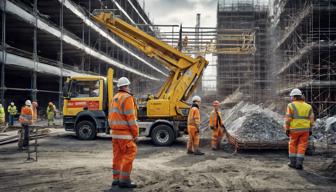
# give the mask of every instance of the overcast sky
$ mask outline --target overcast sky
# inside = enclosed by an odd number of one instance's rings
[[[146,13],[149,13],[150,19],[154,21],[154,24],[178,24],[182,23],[184,27],[185,26],[191,27],[196,25],[196,14],[201,12],[201,27],[216,27],[216,22],[217,0],[140,0],[139,2],[141,3],[145,1],[145,7]],[[270,0],[253,0],[254,2],[265,3],[269,3]],[[238,1],[236,0],[226,0],[226,3],[229,3],[231,1]]]
[[[214,27],[216,26],[216,18],[217,0],[145,0],[145,9],[147,13],[149,12],[150,19],[154,20],[154,24],[178,24],[182,23],[183,25],[188,27],[195,26],[196,22],[196,14],[201,12],[201,26],[205,27],[209,26]],[[141,0],[140,3],[143,1]]]

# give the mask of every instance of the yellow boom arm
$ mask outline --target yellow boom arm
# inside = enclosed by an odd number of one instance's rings
[[[187,106],[184,102],[189,98],[194,90],[203,71],[208,63],[204,58],[200,56],[196,58],[193,58],[181,52],[169,45],[149,35],[136,27],[133,26],[118,18],[114,17],[111,12],[100,11],[95,13],[94,20],[119,37],[147,55],[148,56],[156,59],[171,71],[170,72],[169,76],[159,91],[155,96],[158,103],[160,99],[163,103],[167,102],[170,108],[168,113],[156,116],[172,116],[177,115],[175,111],[179,111],[179,108],[186,108]],[[161,107],[167,107],[167,103]],[[153,112],[154,117],[157,112]]]

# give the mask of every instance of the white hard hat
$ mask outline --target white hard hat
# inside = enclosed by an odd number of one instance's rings
[[[122,77],[118,79],[117,86],[118,88],[124,86],[130,85],[131,84],[128,78],[124,77]]]
[[[30,100],[26,100],[25,103],[25,105],[29,106],[33,105],[32,104]]]
[[[14,105],[14,102],[9,103],[12,105]]]
[[[292,97],[293,96],[302,96],[302,94],[301,90],[300,90],[296,88],[294,89],[290,92],[290,96]]]
[[[192,99],[192,102],[196,102],[195,101],[201,102],[201,98],[200,97],[196,95],[196,97],[195,95]]]

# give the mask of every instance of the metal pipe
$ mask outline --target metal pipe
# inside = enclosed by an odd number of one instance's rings
[[[3,52],[2,50],[1,71],[1,103],[4,104],[5,86],[5,71],[6,53],[6,14],[4,10],[2,13],[2,46]],[[6,6],[6,1],[1,1],[4,8],[5,10]]]

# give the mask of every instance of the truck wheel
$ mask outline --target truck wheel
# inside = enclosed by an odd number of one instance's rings
[[[151,135],[152,141],[153,141],[155,145],[160,146],[168,146],[172,144],[175,140],[175,136],[173,131],[171,127],[167,125],[159,125],[155,127],[154,128]]]
[[[76,131],[77,138],[81,140],[91,140],[95,139],[96,135],[97,135],[96,131],[95,126],[92,122],[84,120],[85,121],[82,121],[77,124]]]

